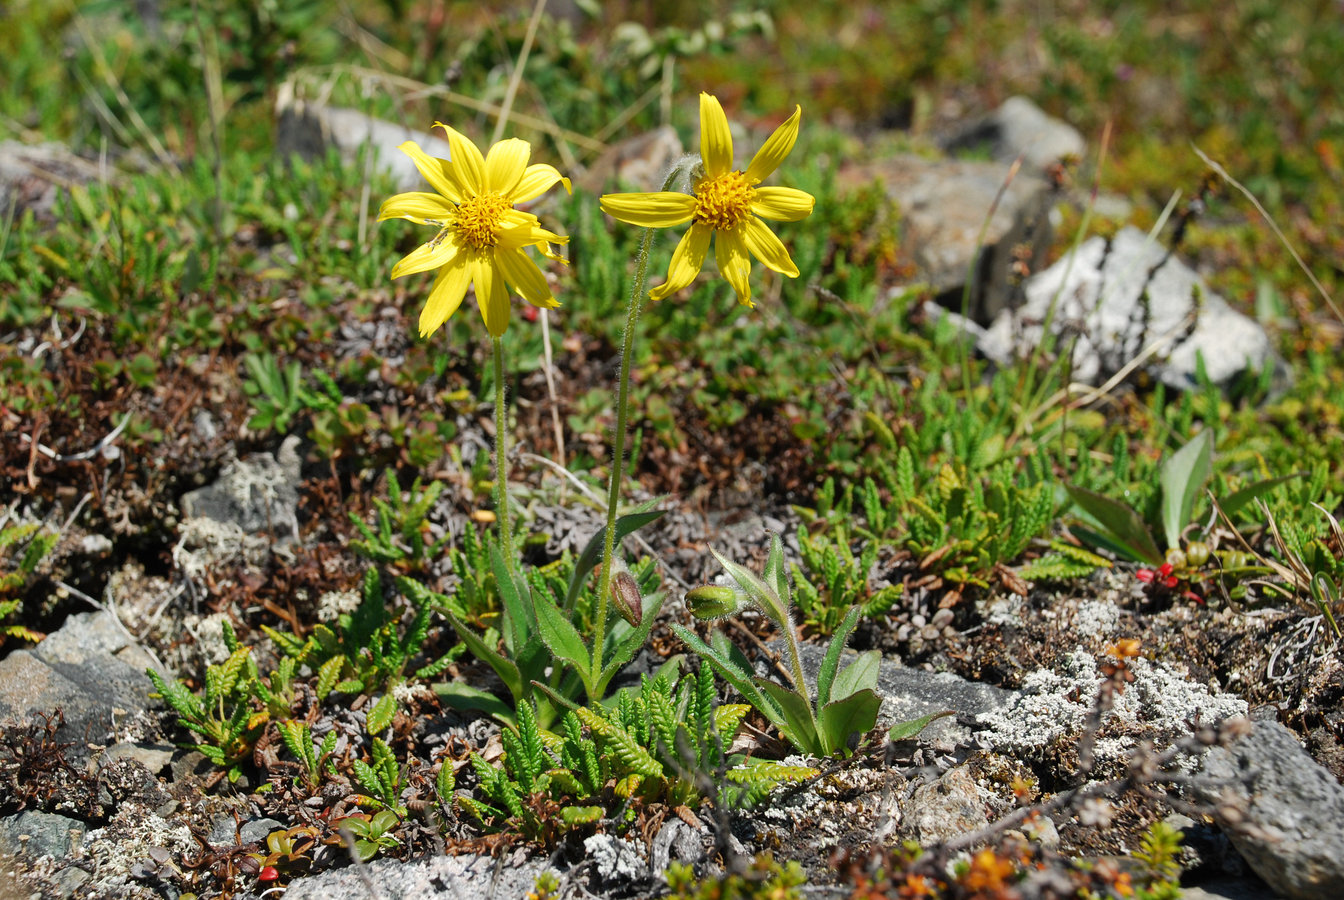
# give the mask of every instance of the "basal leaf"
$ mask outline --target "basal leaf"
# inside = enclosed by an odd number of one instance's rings
[[[1190,521],[1195,500],[1212,474],[1213,431],[1206,428],[1167,460],[1161,469],[1162,499],[1162,518],[1168,549],[1180,547],[1180,533]]]
[[[819,710],[817,728],[823,755],[827,755],[845,746],[851,734],[864,734],[874,726],[882,703],[880,696],[870,689],[864,689],[826,705]]]
[[[1160,566],[1164,559],[1141,517],[1137,512],[1128,506],[1096,492],[1073,485],[1067,485],[1066,490],[1073,501],[1104,533],[1118,551],[1134,560]]]
[[[838,668],[839,661],[848,637],[857,623],[860,612],[858,606],[851,606],[841,623],[833,635],[819,670],[817,681],[817,703],[822,706],[831,700],[832,687]]]
[[[796,748],[805,753],[821,755],[827,754],[818,740],[817,726],[814,721],[809,701],[794,691],[774,682],[762,679],[755,679],[758,686],[780,707],[786,726],[780,729],[784,735]]]
[[[880,668],[881,654],[879,650],[870,650],[858,655],[854,662],[841,671],[835,680],[832,693],[833,699],[841,699],[858,691],[875,689]]]

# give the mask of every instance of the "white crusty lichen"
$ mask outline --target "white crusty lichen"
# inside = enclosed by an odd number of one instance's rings
[[[1212,722],[1248,713],[1246,702],[1234,696],[1212,693],[1206,685],[1189,681],[1184,667],[1136,658],[1129,663],[1134,679],[1114,700],[1113,708],[1105,715],[1096,749],[1098,763],[1122,761],[1140,738],[1170,738],[1188,732],[1191,721]],[[1061,672],[1040,668],[1027,676],[1013,701],[979,716],[978,721],[988,729],[981,735],[995,751],[1021,758],[1044,760],[1059,739],[1081,735],[1103,679],[1092,654],[1080,648],[1068,656]]]

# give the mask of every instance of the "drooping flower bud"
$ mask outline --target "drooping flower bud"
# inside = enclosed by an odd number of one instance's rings
[[[704,585],[687,592],[685,599],[691,614],[699,619],[706,620],[720,619],[738,613],[749,604],[739,591],[727,586],[719,585]]]
[[[619,565],[612,574],[611,587],[611,600],[622,617],[633,627],[639,627],[642,621],[643,611],[643,599],[636,581],[624,565]]]

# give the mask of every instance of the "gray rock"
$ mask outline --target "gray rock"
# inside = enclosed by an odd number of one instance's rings
[[[987,323],[1004,308],[1020,303],[1020,280],[1013,275],[1014,253],[1023,247],[1027,252],[1024,260],[1033,271],[1042,260],[1052,239],[1049,187],[1043,179],[1020,171],[1004,190],[1010,167],[997,163],[961,161],[932,161],[912,155],[900,155],[841,172],[843,182],[853,185],[879,180],[900,213],[904,231],[903,243],[921,277],[939,294],[940,304],[959,311],[968,272],[973,278],[969,309],[971,319]],[[983,248],[978,244],[983,228]]]
[[[673,860],[694,866],[698,865],[707,855],[705,835],[679,819],[673,818],[664,824],[655,836],[650,846],[649,870],[655,876],[662,875]]]
[[[262,843],[271,832],[286,828],[284,824],[268,817],[253,819],[240,824],[233,815],[220,815],[213,819],[209,839],[210,843],[218,845],[231,845],[237,843]]]
[[[1027,171],[1038,172],[1061,158],[1072,156],[1080,157],[1086,152],[1086,143],[1080,132],[1071,125],[1048,115],[1027,97],[1015,96],[1009,98],[994,111],[956,133],[945,145],[949,150],[988,145],[995,161],[1010,164],[1021,155]]]
[[[89,763],[91,767],[103,768],[120,759],[132,759],[139,763],[152,775],[156,775],[168,766],[177,750],[174,746],[163,744],[147,744],[128,742],[120,742],[109,747]]]
[[[1144,367],[1166,385],[1185,390],[1195,387],[1197,358],[1201,356],[1210,381],[1223,386],[1247,369],[1258,370],[1270,364],[1281,369],[1268,336],[1255,321],[1231,309],[1224,299],[1211,291],[1199,275],[1138,229],[1126,227],[1110,240],[1097,236],[1082,243],[1077,250],[1026,281],[1024,306],[1001,312],[977,343],[982,353],[1002,364],[1029,354],[1040,341],[1052,303],[1056,306],[1051,322],[1055,334],[1067,333],[1074,343],[1072,380],[1098,383],[1121,369],[1155,341],[1162,343]]]
[[[526,852],[520,851],[504,859],[470,855],[435,857],[416,861],[376,860],[366,867],[367,875],[377,887],[381,900],[463,900],[467,898],[524,898],[533,888],[537,877],[550,868],[544,861],[528,858]],[[348,867],[316,875],[293,880],[285,894],[286,900],[369,900],[370,894],[358,869]]]
[[[1263,884],[1254,879],[1236,879],[1223,877],[1191,886],[1182,886],[1181,892],[1183,900],[1276,900],[1280,896]]]
[[[1252,731],[1228,748],[1213,748],[1204,755],[1197,796],[1215,810],[1214,815],[1249,866],[1276,892],[1292,900],[1323,900],[1344,896],[1344,789],[1329,772],[1317,764],[1289,730],[1276,722],[1255,722]]]
[[[936,782],[916,787],[905,807],[905,826],[916,840],[926,846],[944,841],[979,830],[988,824],[986,810],[975,781],[963,766],[947,770]]]
[[[83,822],[65,816],[32,810],[26,810],[16,815],[0,817],[0,851],[13,855],[64,857],[80,844],[87,827]]]
[[[375,164],[379,170],[392,176],[398,189],[403,191],[426,190],[425,182],[411,158],[397,149],[405,140],[415,141],[430,157],[450,159],[450,145],[446,139],[402,125],[378,119],[354,109],[332,107],[296,98],[292,84],[287,82],[279,89],[276,105],[276,150],[283,156],[294,154],[310,159],[323,157],[329,149],[336,148],[347,162],[355,162],[362,147],[368,147],[375,156]]]
[[[215,483],[183,495],[181,505],[184,518],[204,518],[226,525],[234,525],[247,534],[268,533],[281,542],[298,538],[297,508],[301,461],[296,451],[299,439],[296,435],[286,438],[277,454],[260,453],[226,464]]]
[[[32,210],[39,221],[49,222],[58,192],[71,185],[88,183],[97,179],[100,173],[97,165],[74,155],[68,148],[58,143],[26,144],[14,141],[2,141],[0,145],[0,208],[16,222],[20,221],[25,211]]]
[[[144,652],[131,643],[106,612],[77,614],[32,650],[17,650],[0,662],[0,718],[26,719],[34,712],[48,714],[59,708],[65,721],[56,739],[74,743],[65,755],[75,765],[88,760],[91,744],[106,744],[115,741],[116,724],[149,707],[152,686],[144,672]]]
[[[969,682],[951,673],[937,673],[904,667],[897,661],[883,660],[880,665],[876,691],[884,699],[879,721],[888,725],[950,710],[970,719],[1004,707],[1013,696],[1012,692],[989,685]],[[934,721],[920,733],[919,739],[946,751],[969,740],[971,731],[955,717],[944,717]],[[799,650],[805,675],[814,682],[826,649],[823,645],[803,644]],[[853,651],[847,651],[841,662],[842,669],[857,656]],[[775,641],[768,646],[776,652],[784,652],[783,642]]]
[[[586,857],[592,861],[594,874],[599,884],[617,882],[625,884],[637,883],[649,876],[650,865],[645,855],[643,842],[607,834],[594,834],[583,841]]]

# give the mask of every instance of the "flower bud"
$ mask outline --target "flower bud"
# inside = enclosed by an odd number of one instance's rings
[[[627,570],[622,567],[614,571],[611,583],[611,600],[620,614],[630,625],[637,627],[641,624],[643,612],[643,599],[635,579]]]
[[[737,613],[747,605],[737,589],[721,585],[704,585],[687,592],[685,599],[691,614],[699,619],[708,620],[723,618]]]
[[[1186,555],[1188,563],[1191,567],[1201,567],[1208,561],[1210,554],[1210,548],[1204,541],[1191,541],[1186,548]]]

